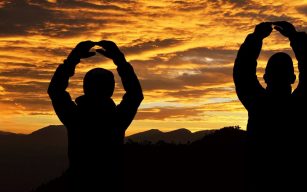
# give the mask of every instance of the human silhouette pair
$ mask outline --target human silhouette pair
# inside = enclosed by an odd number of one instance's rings
[[[248,35],[238,52],[234,67],[234,80],[238,97],[248,111],[249,118],[247,128],[248,137],[247,176],[247,191],[277,191],[283,189],[295,189],[303,186],[304,180],[298,175],[304,172],[305,156],[303,152],[305,144],[305,121],[307,105],[306,106],[307,35],[303,32],[297,32],[293,25],[284,21],[278,22],[267,22],[257,25],[254,32]],[[125,131],[132,121],[143,98],[142,89],[132,67],[126,60],[123,54],[113,42],[107,41],[94,42],[86,41],[78,44],[65,61],[57,69],[51,81],[48,91],[56,113],[68,130],[69,160],[70,166],[69,170],[70,188],[74,190],[79,189],[86,191],[93,190],[97,191],[111,188],[115,191],[122,190],[123,177],[122,179],[122,148]],[[66,90],[70,76],[74,76],[75,66],[83,59],[96,55],[89,50],[96,45],[103,48],[95,51],[113,60],[121,79],[126,92],[120,104],[116,106],[111,97],[114,90],[114,78],[112,72],[101,68],[92,69],[85,75],[83,85],[84,95],[78,97],[74,103]],[[257,62],[261,49],[263,39],[269,36],[273,29],[273,25],[276,30],[289,39],[298,62],[300,75],[298,87],[292,92],[292,85],[296,79],[292,60],[290,56],[282,52],[274,54],[268,61],[265,71],[264,79],[267,87],[263,88],[256,77]]]
[[[265,22],[257,25],[254,32],[248,35],[245,41],[241,46],[238,52],[234,67],[234,80],[238,97],[248,111],[248,119],[247,132],[248,136],[247,161],[247,185],[248,191],[272,191],[289,190],[294,191],[301,188],[306,181],[302,180],[306,164],[304,155],[306,124],[304,118],[306,118],[306,97],[307,43],[307,35],[303,32],[297,32],[294,26],[290,23],[283,21],[278,22]],[[273,29],[273,25],[276,30],[289,39],[293,50],[298,61],[298,65],[300,74],[298,87],[292,93],[292,85],[296,79],[292,59],[288,54],[281,52],[274,54],[268,61],[263,78],[268,87],[263,88],[260,84],[256,75],[257,59],[260,53],[263,39],[269,36]]]
[[[113,191],[123,191],[123,165],[122,167],[123,155],[122,150],[124,139],[125,131],[132,121],[143,98],[142,90],[137,77],[132,67],[126,60],[123,53],[119,49],[116,44],[110,41],[102,41],[98,42],[86,41],[78,44],[72,51],[64,62],[57,69],[53,76],[48,89],[48,93],[51,99],[55,111],[60,120],[67,127],[68,141],[68,145],[69,169],[67,173],[68,177],[68,191],[108,191],[110,188]],[[91,70],[85,75],[83,85],[84,95],[77,98],[74,103],[66,89],[68,85],[69,78],[74,75],[76,65],[80,62],[81,59],[92,57],[96,53],[89,50],[95,46],[101,46],[102,48],[95,51],[106,57],[112,59],[117,68],[118,73],[121,78],[123,86],[126,92],[123,97],[122,101],[117,106],[111,98],[115,85],[114,77],[112,72],[102,68],[96,68]]]

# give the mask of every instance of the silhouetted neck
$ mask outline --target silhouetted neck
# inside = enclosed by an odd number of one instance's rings
[[[275,88],[268,86],[266,89],[268,94],[271,96],[278,98],[283,98],[291,96],[292,92],[292,88],[291,86],[287,87],[280,88],[279,86],[279,88]]]

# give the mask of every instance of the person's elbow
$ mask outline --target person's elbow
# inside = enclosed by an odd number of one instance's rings
[[[143,92],[140,92],[136,97],[137,100],[140,104],[144,99],[144,97]]]
[[[130,94],[130,97],[128,98],[132,98],[130,99],[134,101],[134,102],[139,104],[143,101],[144,97],[143,92],[141,91],[136,91],[138,92],[134,92],[134,94]]]
[[[53,98],[55,94],[56,91],[55,91],[53,86],[49,85],[49,88],[48,86],[47,92],[50,98]]]

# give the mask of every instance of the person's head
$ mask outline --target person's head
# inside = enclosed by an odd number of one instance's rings
[[[296,78],[294,71],[294,69],[293,62],[291,58],[288,54],[281,52],[279,52],[270,57],[265,70],[264,79],[267,85],[267,90],[274,94],[290,94],[292,90],[292,89],[291,85],[295,82]]]
[[[85,95],[95,97],[110,98],[113,94],[115,86],[115,82],[113,73],[111,71],[101,68],[96,68],[87,72],[84,78],[83,83],[83,87],[84,93]]]

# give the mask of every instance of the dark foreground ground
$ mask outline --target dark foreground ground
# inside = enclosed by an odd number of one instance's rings
[[[199,140],[186,144],[168,144],[162,141],[154,144],[147,142],[137,143],[129,141],[125,146],[125,154],[126,158],[125,163],[126,167],[125,176],[125,191],[142,191],[146,192],[151,191],[188,191],[239,192],[244,191],[244,158],[245,132],[236,128],[224,128],[206,136]],[[63,184],[65,181],[64,177],[62,176],[44,184],[35,190],[35,192],[63,191]]]

